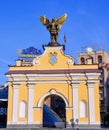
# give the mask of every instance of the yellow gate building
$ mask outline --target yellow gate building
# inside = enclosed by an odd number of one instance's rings
[[[7,127],[43,127],[43,105],[51,100],[47,100],[54,96],[61,98],[65,104],[65,117],[66,126],[70,126],[72,123],[80,125],[89,126],[100,126],[100,118],[99,95],[99,80],[100,72],[97,64],[92,64],[91,59],[87,59],[87,64],[84,65],[74,64],[74,59],[70,56],[64,54],[64,47],[58,44],[54,45],[55,44],[50,44],[44,47],[44,53],[41,55],[35,57],[31,62],[23,60],[18,59],[15,65],[9,67],[9,72],[5,73],[8,79],[8,89],[9,87],[8,96],[8,108]]]

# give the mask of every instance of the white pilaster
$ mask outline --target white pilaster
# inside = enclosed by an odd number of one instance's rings
[[[18,89],[19,85],[13,85],[13,108],[12,117],[12,121],[14,124],[17,123],[18,119]]]
[[[94,100],[94,84],[92,83],[88,83],[88,87],[89,101],[89,114],[90,124],[93,124],[95,121],[95,112],[94,107],[95,109]]]
[[[72,83],[72,87],[73,93],[72,91],[73,97],[73,117],[75,124],[77,122],[78,118],[78,84],[74,83],[73,85]]]
[[[28,124],[34,123],[33,122],[33,106],[34,92],[34,85],[28,85]]]

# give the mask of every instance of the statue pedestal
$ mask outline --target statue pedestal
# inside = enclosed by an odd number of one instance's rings
[[[46,46],[48,49],[48,47],[56,49],[54,48],[60,48],[61,46],[62,50],[65,50],[65,45],[61,45],[58,43],[49,42],[49,44],[48,45],[44,45],[42,46],[45,51]]]
[[[49,42],[48,46],[59,46],[61,45],[57,42]]]

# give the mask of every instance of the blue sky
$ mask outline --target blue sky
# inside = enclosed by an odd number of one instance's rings
[[[53,0],[0,0],[0,55],[0,84],[4,84],[6,80],[5,76],[4,74],[9,70],[8,65],[12,64],[13,65],[14,65],[17,58],[18,57],[17,52],[18,49],[25,49],[31,46],[42,50],[43,52],[42,45],[43,44],[47,44],[50,40],[49,33],[46,29],[42,24],[39,19],[40,15],[45,15],[50,21],[53,17],[57,18],[61,16],[65,13],[67,13],[67,19],[65,23],[63,25],[59,33],[58,43],[65,44],[65,45],[66,50],[65,51],[66,54],[70,54],[77,62],[77,53],[81,51],[81,48],[87,46],[91,46],[95,49],[105,49],[109,54],[109,0]],[[67,42],[65,43],[64,42],[63,38],[65,32],[67,38]]]

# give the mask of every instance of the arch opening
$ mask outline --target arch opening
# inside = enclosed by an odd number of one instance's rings
[[[61,97],[54,94],[52,94],[48,96],[44,99],[43,104],[43,127],[65,127],[66,117],[66,106],[65,102]]]

